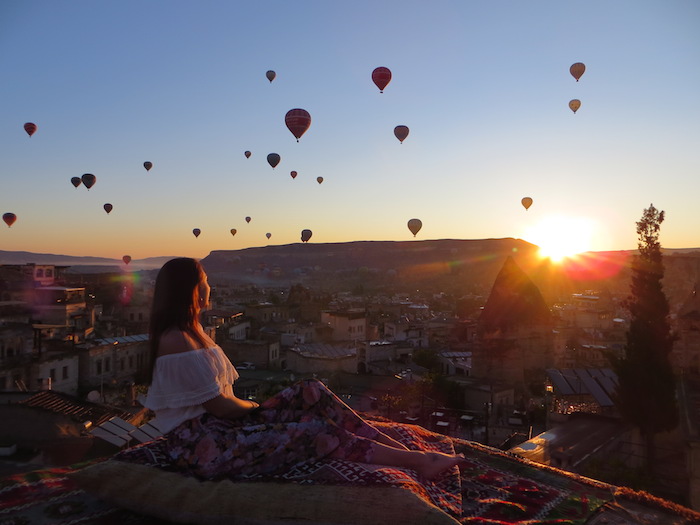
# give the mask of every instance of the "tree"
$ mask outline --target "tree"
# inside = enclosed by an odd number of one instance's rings
[[[624,356],[612,357],[612,366],[618,377],[618,386],[615,394],[617,406],[624,420],[638,428],[645,441],[647,468],[651,474],[655,464],[654,435],[660,432],[672,430],[678,423],[678,410],[675,394],[675,379],[669,358],[673,343],[669,320],[669,304],[662,287],[664,269],[660,244],[658,240],[660,227],[664,219],[664,212],[656,209],[653,204],[643,212],[642,219],[635,224],[638,237],[638,254],[632,263],[631,294],[625,303],[631,316]]]

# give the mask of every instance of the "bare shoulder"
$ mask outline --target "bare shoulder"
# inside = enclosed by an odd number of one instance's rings
[[[195,349],[192,345],[191,338],[181,330],[173,328],[164,332],[161,336],[158,347],[158,356],[180,353],[186,352]]]

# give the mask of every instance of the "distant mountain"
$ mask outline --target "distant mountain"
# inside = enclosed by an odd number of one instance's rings
[[[8,251],[0,250],[0,264],[47,264],[61,266],[70,266],[72,271],[76,270],[88,273],[106,272],[118,270],[124,266],[122,259],[116,259],[88,256],[74,256],[54,254],[37,253],[22,251]],[[174,257],[165,256],[140,259],[132,259],[129,265],[130,269],[141,270],[160,268],[168,260]]]
[[[610,292],[622,297],[629,293],[630,261],[636,250],[589,252],[568,264],[558,265],[538,257],[538,247],[520,239],[504,238],[479,240],[361,241],[342,243],[299,243],[212,252],[201,261],[209,274],[221,282],[281,288],[298,283],[314,288],[331,291],[354,290],[370,292],[374,290],[401,291],[420,290],[428,293],[475,294],[488,295],[507,258],[511,257],[517,265],[539,288],[548,304],[569,294],[586,290]],[[666,272],[664,286],[669,299],[675,302],[684,300],[695,284],[700,282],[700,249],[669,249],[664,251]]]
[[[208,272],[217,282],[282,288],[298,283],[313,288],[331,291],[353,290],[370,292],[374,290],[444,292],[455,294],[488,294],[506,259],[511,256],[518,266],[536,284],[549,304],[557,298],[582,290],[605,290],[623,296],[629,293],[630,258],[637,250],[590,252],[568,265],[556,265],[537,257],[538,247],[520,239],[503,238],[474,240],[362,241],[339,243],[296,243],[284,245],[213,251],[201,261]],[[664,290],[672,301],[684,301],[700,280],[700,249],[664,249],[665,278]],[[117,259],[6,251],[0,251],[0,264],[20,264],[31,263],[70,266],[70,273],[103,273],[124,270],[124,263]],[[171,256],[133,259],[129,265],[130,270],[151,270],[160,268]]]
[[[282,286],[292,283],[305,282],[316,287],[328,289],[350,289],[360,286],[366,289],[388,286],[395,289],[404,285],[412,288],[421,286],[432,289],[466,289],[488,283],[489,287],[507,256],[516,256],[526,268],[532,266],[538,247],[521,240],[506,238],[475,240],[376,241],[360,241],[344,243],[299,243],[276,246],[257,247],[240,250],[213,251],[201,261],[208,272],[235,283],[248,283],[260,286]]]

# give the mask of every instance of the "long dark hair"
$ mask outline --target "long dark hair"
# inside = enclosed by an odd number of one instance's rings
[[[200,303],[200,287],[204,282],[206,275],[200,262],[191,258],[176,258],[165,263],[157,275],[151,311],[149,328],[150,342],[150,372],[149,376],[151,380],[161,337],[166,330],[176,328],[189,334],[203,346],[206,344],[196,327],[201,308]]]

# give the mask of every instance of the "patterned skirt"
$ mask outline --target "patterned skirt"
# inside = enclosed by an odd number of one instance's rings
[[[368,463],[372,461],[374,439],[380,434],[378,430],[364,420],[321,382],[316,380],[306,380],[293,385],[267,400],[254,412],[235,420],[221,419],[207,413],[184,422],[167,434],[167,453],[178,469],[202,479],[244,479],[259,475],[272,476],[279,475],[305,462],[313,462],[326,457]]]

